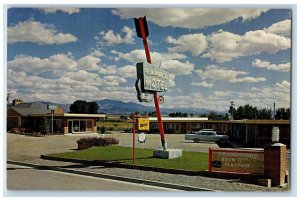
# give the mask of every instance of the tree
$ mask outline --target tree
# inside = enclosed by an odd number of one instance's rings
[[[230,113],[230,114],[233,120],[234,119],[236,118],[236,113],[237,113],[236,109],[232,106],[231,105],[228,112]]]
[[[275,119],[283,120],[286,120],[290,119],[290,108],[279,108],[276,110]]]
[[[209,120],[216,120],[217,118],[217,114],[215,112],[211,111],[208,116]]]
[[[208,117],[208,115],[204,113],[204,114],[199,115],[199,117]]]
[[[247,104],[244,106],[240,106],[236,111],[236,115],[235,113],[234,119],[240,119],[238,120],[245,119],[257,119],[257,117],[258,111],[256,107],[252,107],[251,105]]]
[[[76,100],[75,102],[71,104],[70,108],[70,112],[72,113],[83,114],[97,114],[99,109],[99,105],[95,102],[94,101],[90,102],[89,102],[82,100]]]
[[[208,118],[211,120],[227,120],[228,118],[227,114],[226,112],[225,116],[224,116],[220,114],[216,114],[218,113],[212,111],[208,114]]]
[[[91,114],[97,114],[99,109],[99,106],[96,102],[92,101],[93,102],[88,102],[88,113]]]
[[[258,110],[257,118],[260,119],[268,119],[268,120],[272,118],[272,110],[270,109],[264,108],[260,110]]]
[[[148,112],[148,116],[151,117],[156,117],[156,111],[152,111],[154,112]]]
[[[88,113],[88,105],[87,101],[80,100],[76,100],[75,102],[70,105],[70,112],[73,113],[84,113],[82,114]]]
[[[50,133],[50,125],[47,118],[45,117],[44,116],[41,120],[41,121],[40,125],[39,130],[42,134],[46,134]]]

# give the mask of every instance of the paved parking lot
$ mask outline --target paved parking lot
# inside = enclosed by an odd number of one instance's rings
[[[41,154],[58,153],[63,152],[67,152],[77,150],[77,145],[76,141],[80,138],[85,137],[99,136],[103,136],[98,134],[84,134],[62,135],[40,137],[36,137],[21,135],[7,133],[7,155],[8,159],[12,160],[25,161],[40,157]],[[218,148],[218,145],[214,143],[194,143],[191,141],[184,141],[184,135],[166,135],[166,139],[168,144],[168,148],[176,148],[181,149],[186,151],[207,152],[209,148]],[[146,136],[146,143],[140,143],[137,141],[138,135],[136,135],[136,147],[141,148],[146,148],[161,149],[161,143],[159,134],[150,134]],[[119,140],[121,146],[132,147],[132,134],[124,133],[116,133],[112,134],[105,134],[104,136],[112,137],[113,137]]]
[[[168,147],[168,148],[175,149],[181,149],[185,151],[189,151],[202,152],[208,153],[209,148],[219,148],[219,146],[215,143],[206,142],[195,143],[192,141],[185,141],[184,138],[184,134],[168,134],[170,135],[166,135],[166,139]],[[159,134],[146,134],[146,141],[145,143],[141,143],[137,142],[136,145],[137,148],[144,148],[161,149],[162,147],[161,143],[160,136]],[[120,144],[121,146],[132,147],[132,134],[122,133],[124,134],[112,134],[111,136],[116,138],[120,140]],[[136,134],[136,139],[138,139],[138,134]]]

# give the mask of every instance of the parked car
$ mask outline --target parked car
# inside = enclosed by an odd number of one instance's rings
[[[190,133],[185,135],[185,140],[193,140],[195,142],[205,141],[212,142],[216,142],[225,143],[229,138],[229,136],[225,135],[221,135],[217,134],[217,132],[212,129],[203,129],[194,133]]]

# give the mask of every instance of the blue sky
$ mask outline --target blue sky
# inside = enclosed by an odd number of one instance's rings
[[[270,109],[275,101],[278,107],[289,107],[290,101],[291,37],[291,10],[257,8],[239,9],[193,8],[136,9],[122,8],[118,9],[98,8],[67,8],[10,8],[8,12],[7,43],[8,92],[12,98],[22,98],[26,101],[35,101],[40,100],[61,103],[71,103],[78,99],[88,100],[111,99],[134,102],[138,103],[134,86],[136,77],[135,66],[137,62],[145,61],[145,55],[141,39],[136,37],[133,17],[147,16],[149,31],[149,39],[152,61],[161,61],[161,68],[170,73],[170,87],[168,91],[160,95],[165,95],[165,102],[161,107],[190,107],[212,109],[222,111],[228,110],[231,101],[235,102],[236,106],[248,104],[261,108],[266,107]]]

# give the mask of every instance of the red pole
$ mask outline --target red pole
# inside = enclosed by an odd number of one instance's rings
[[[164,131],[163,124],[162,122],[160,109],[159,104],[157,92],[154,92],[154,100],[156,111],[158,121],[159,129],[161,137],[161,142],[164,150],[166,150],[167,149],[166,144]]]
[[[132,155],[132,164],[135,164],[135,111],[133,114],[133,139],[132,137],[133,142]]]
[[[209,148],[209,160],[208,171],[211,172],[212,168],[212,150],[213,149]]]
[[[165,151],[167,149],[167,145],[166,144],[164,130],[162,121],[161,117],[161,113],[160,110],[158,97],[157,92],[154,92],[154,100],[156,111],[158,122],[159,129],[160,133],[162,146]],[[143,39],[143,43],[146,55],[147,61],[147,62],[151,64],[151,59],[149,47],[147,42],[147,38],[145,32],[143,22],[143,18],[140,17],[139,20],[141,30],[141,34]]]

